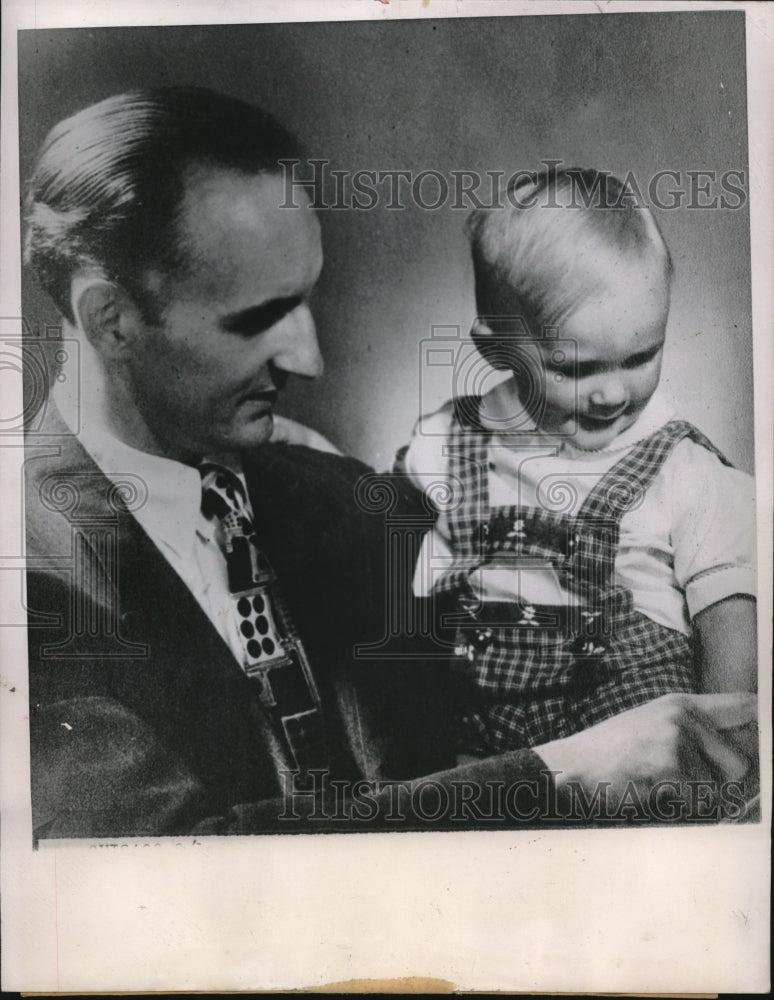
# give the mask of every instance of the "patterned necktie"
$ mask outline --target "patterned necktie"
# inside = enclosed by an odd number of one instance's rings
[[[257,686],[260,700],[272,719],[297,769],[303,771],[327,766],[328,756],[325,744],[319,694],[299,636],[282,598],[277,579],[265,555],[258,547],[250,504],[241,479],[229,469],[209,462],[199,467],[202,480],[202,511],[206,518],[216,520],[218,541],[226,559],[233,614],[237,623],[242,651],[241,665],[244,672]]]

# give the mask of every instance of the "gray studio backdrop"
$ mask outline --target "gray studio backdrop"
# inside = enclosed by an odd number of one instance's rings
[[[656,211],[676,263],[676,275],[663,384],[682,409],[744,470],[753,466],[749,219],[745,196],[725,199],[739,207],[707,208],[721,191],[718,179],[729,171],[742,172],[747,190],[747,135],[743,12],[714,12],[271,25],[59,30],[20,33],[20,152],[22,179],[28,177],[37,147],[53,122],[83,106],[126,88],[175,84],[205,85],[257,103],[275,114],[301,137],[311,154],[330,160],[329,170],[474,171],[532,169],[544,159],[632,174],[644,192],[657,171],[678,171],[660,190],[682,189],[682,208]],[[422,210],[402,187],[404,210],[387,208],[386,186],[372,210],[334,209],[322,212],[326,266],[313,304],[328,371],[314,386],[295,383],[283,396],[282,411],[326,433],[344,450],[384,469],[410,432],[418,411],[439,405],[450,383],[424,368],[423,342],[435,327],[468,329],[476,312],[463,225],[466,211],[453,208],[452,192],[438,210]],[[25,316],[36,331],[58,322],[54,308],[28,275],[24,277]],[[713,171],[717,181],[701,180],[691,199],[689,171]],[[430,181],[421,190],[426,204],[439,199],[441,190]]]

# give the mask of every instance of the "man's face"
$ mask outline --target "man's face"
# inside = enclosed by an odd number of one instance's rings
[[[561,326],[559,336],[574,348],[575,359],[565,350],[557,349],[550,339],[531,342],[523,351],[531,371],[537,365],[542,374],[540,391],[534,394],[534,415],[543,431],[567,438],[580,448],[594,450],[606,447],[621,433],[633,424],[651,397],[659,382],[669,303],[669,284],[659,261],[649,267],[626,262],[613,270],[608,287],[595,293],[570,314]]]
[[[285,188],[281,175],[247,175],[223,169],[201,167],[189,174],[179,222],[190,261],[180,273],[165,277],[149,271],[145,284],[164,302],[159,323],[147,324],[135,317],[129,343],[127,372],[130,396],[147,433],[144,449],[185,461],[196,461],[203,456],[245,450],[266,441],[271,436],[273,403],[288,374],[315,378],[324,368],[307,300],[320,274],[322,259],[319,223],[309,207],[281,209]]]

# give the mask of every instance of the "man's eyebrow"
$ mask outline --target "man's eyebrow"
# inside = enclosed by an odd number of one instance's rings
[[[284,298],[276,298],[269,301],[222,317],[219,322],[220,327],[227,332],[248,333],[256,333],[269,328],[301,304],[303,299],[300,295]]]

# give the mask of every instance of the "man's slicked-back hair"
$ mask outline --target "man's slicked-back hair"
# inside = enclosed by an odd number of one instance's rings
[[[96,267],[127,290],[150,319],[157,308],[140,285],[143,271],[152,267],[168,273],[185,264],[185,252],[176,229],[187,167],[198,165],[229,169],[248,174],[279,173],[282,160],[302,157],[297,140],[269,114],[243,101],[202,88],[176,87],[132,91],[107,98],[54,125],[44,142],[27,192],[24,258],[63,314],[73,322],[70,298],[71,280],[78,269]]]

